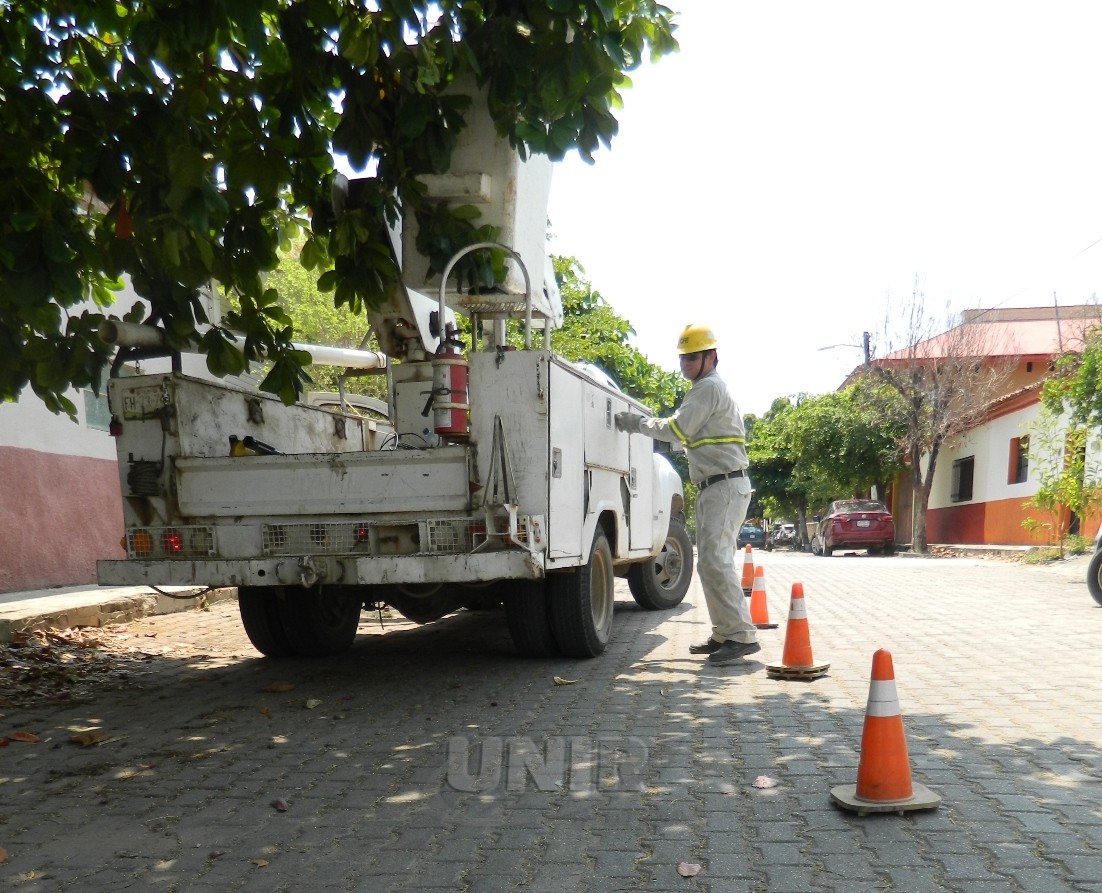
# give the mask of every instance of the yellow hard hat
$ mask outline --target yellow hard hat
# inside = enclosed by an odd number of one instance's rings
[[[697,324],[691,324],[685,327],[678,339],[677,346],[679,355],[690,354],[718,348],[718,342],[712,329],[706,326]]]

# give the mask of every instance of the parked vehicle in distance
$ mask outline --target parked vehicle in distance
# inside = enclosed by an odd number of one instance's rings
[[[866,549],[869,555],[894,553],[895,547],[895,530],[894,519],[883,503],[875,500],[850,499],[833,501],[822,517],[817,531],[811,542],[813,553],[829,557],[837,548]]]
[[[1088,589],[1095,602],[1102,606],[1102,529],[1100,529],[1094,540],[1094,551],[1088,567],[1087,576]]]
[[[747,523],[742,526],[737,538],[737,547],[742,549],[749,545],[753,548],[766,548],[767,538],[765,529],[757,524]]]
[[[768,534],[765,549],[770,551],[774,548],[778,548],[784,546],[795,548],[796,544],[796,529],[794,523],[790,523],[781,522],[773,525]]]

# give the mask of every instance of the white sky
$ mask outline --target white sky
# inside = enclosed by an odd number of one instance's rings
[[[1049,306],[1089,303],[1102,284],[1102,2],[956,0],[952,2],[796,2],[788,0],[665,0],[678,13],[680,52],[634,72],[617,136],[592,167],[571,156],[555,169],[551,199],[552,252],[577,257],[593,285],[638,332],[637,345],[654,363],[676,371],[675,337],[688,322],[709,322],[722,340],[720,369],[745,413],[764,414],[776,396],[832,391],[861,359],[861,332],[868,329],[882,347],[887,308],[909,298],[917,277],[931,314],[942,320],[946,307]]]

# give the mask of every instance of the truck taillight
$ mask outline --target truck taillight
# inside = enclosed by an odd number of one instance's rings
[[[164,550],[168,553],[180,553],[183,549],[183,544],[181,536],[177,531],[166,531],[163,536],[163,544]]]
[[[131,542],[134,553],[141,555],[147,555],[153,553],[154,544],[152,536],[148,532],[139,530],[134,532],[131,536]]]

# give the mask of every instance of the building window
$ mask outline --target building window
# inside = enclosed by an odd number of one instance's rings
[[[1028,454],[1029,438],[1028,435],[1011,439],[1010,443],[1008,484],[1024,483],[1028,477]]]
[[[952,502],[970,501],[973,497],[974,455],[954,461],[952,471],[951,493],[950,497]]]
[[[109,378],[109,371],[106,366],[100,373],[98,395],[90,388],[82,389],[85,412],[85,423],[89,429],[103,431],[110,431],[111,412],[108,404],[107,391],[107,385]],[[117,372],[120,377],[129,376],[137,374],[137,367],[132,364],[123,364]]]
[[[110,411],[108,405],[106,389],[107,377],[107,370],[103,369],[98,384],[99,395],[91,389],[83,389],[86,425],[90,429],[102,431],[108,431],[110,422]]]

